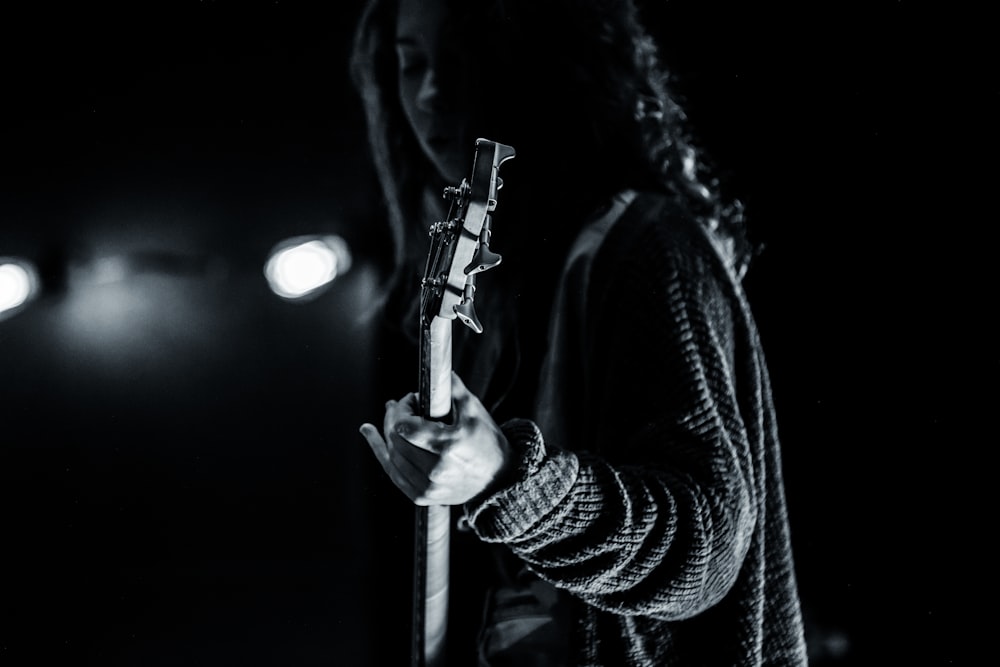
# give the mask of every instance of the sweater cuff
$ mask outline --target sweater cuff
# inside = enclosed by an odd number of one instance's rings
[[[541,433],[534,423],[525,419],[515,419],[503,424],[501,428],[517,457],[516,467],[509,485],[492,495],[466,504],[465,511],[469,523],[480,538],[487,542],[511,542],[523,537],[563,501],[576,480],[579,467],[578,457],[567,451],[547,448]]]

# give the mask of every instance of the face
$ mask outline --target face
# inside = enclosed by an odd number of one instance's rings
[[[468,78],[463,66],[466,61],[458,45],[456,32],[450,22],[445,0],[401,0],[396,30],[396,47],[398,62],[399,94],[404,113],[424,153],[447,183],[457,185],[470,169],[474,146],[468,134]]]

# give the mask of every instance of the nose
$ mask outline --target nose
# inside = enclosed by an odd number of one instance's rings
[[[421,110],[427,112],[439,112],[448,111],[449,103],[444,85],[444,78],[441,71],[438,67],[428,67],[421,81],[416,98],[417,107]]]

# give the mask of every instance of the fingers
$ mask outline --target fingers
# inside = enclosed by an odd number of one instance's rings
[[[485,426],[494,424],[492,418],[479,400],[466,386],[457,373],[452,372],[452,413],[447,421],[442,421],[426,419],[419,414],[418,401],[415,394],[409,394],[400,401],[387,401],[383,430],[392,445],[404,443],[436,455],[442,455],[456,445],[459,441],[466,440]],[[420,460],[409,457],[418,465],[429,471]]]
[[[489,416],[488,411],[476,395],[469,390],[459,376],[453,372],[452,377],[452,389],[453,403],[456,414],[452,421],[459,427],[470,418],[483,419]]]
[[[368,443],[376,458],[382,466],[388,472],[388,465],[389,458],[387,446],[381,436],[372,424],[366,423],[361,425],[359,431]]]
[[[393,446],[385,440],[372,424],[362,424],[359,430],[390,480],[416,505],[431,505],[442,504],[446,497],[441,495],[442,490],[435,480],[435,468],[439,459],[436,455],[411,446],[405,442]]]
[[[406,444],[438,457],[456,439],[453,427],[444,423],[425,420],[415,417],[398,419],[392,432],[399,440]]]
[[[454,438],[447,423],[426,419],[415,412],[415,401],[409,400],[409,396],[401,402],[391,401],[387,402],[383,430],[395,445],[395,438],[406,444],[434,454],[440,454]]]
[[[453,399],[470,395],[470,392],[460,377],[456,372],[452,371],[452,393]]]
[[[426,487],[426,477],[412,463],[398,456],[394,456],[387,443],[382,437],[374,426],[366,423],[361,426],[359,431],[369,445],[376,458],[391,481],[413,501],[421,495]]]
[[[482,479],[491,478],[491,471],[495,468],[497,431],[492,419],[477,397],[469,391],[457,374],[452,373],[452,391],[453,413],[448,422],[426,419],[422,416],[416,394],[408,394],[398,401],[387,401],[381,432],[371,424],[363,424],[360,430],[389,479],[416,505],[445,504],[458,504],[479,493]]]

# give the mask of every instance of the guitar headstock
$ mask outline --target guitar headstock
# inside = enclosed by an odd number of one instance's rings
[[[431,245],[421,285],[421,316],[426,323],[434,317],[457,318],[478,334],[483,330],[474,308],[476,275],[499,264],[502,258],[489,248],[492,231],[492,214],[496,207],[498,193],[503,184],[498,174],[500,165],[516,155],[511,146],[479,138],[476,142],[471,176],[456,187],[445,188],[444,196],[451,201],[447,220],[433,224],[430,231]]]

